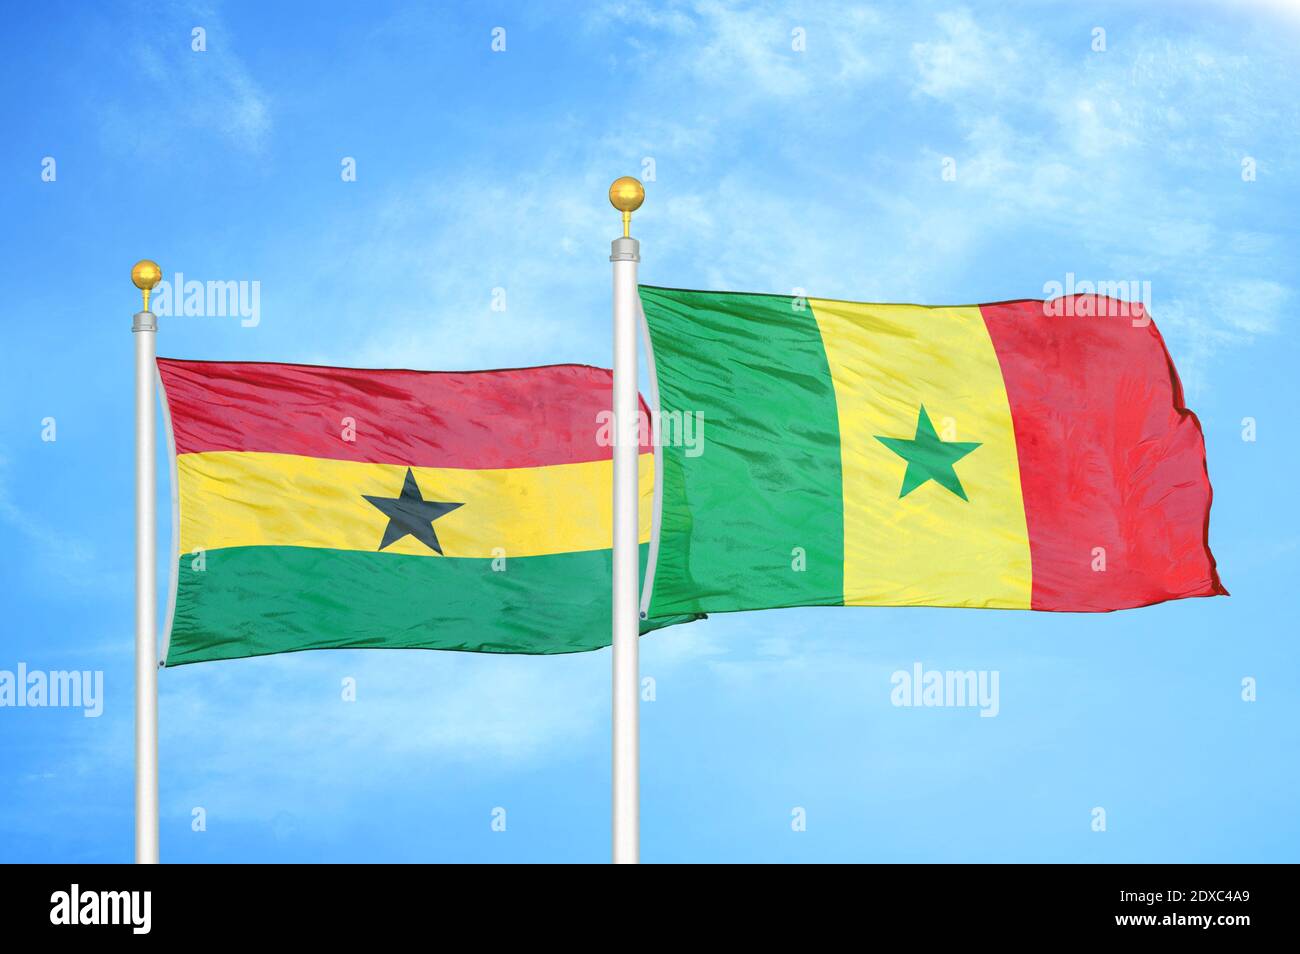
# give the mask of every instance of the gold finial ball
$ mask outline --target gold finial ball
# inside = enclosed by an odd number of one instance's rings
[[[148,291],[154,288],[162,279],[162,272],[158,264],[151,260],[141,260],[134,265],[131,272],[131,278],[134,285],[143,291]]]
[[[621,212],[630,213],[639,209],[644,200],[645,193],[642,184],[635,177],[626,176],[616,179],[609,188],[609,198],[612,205]]]

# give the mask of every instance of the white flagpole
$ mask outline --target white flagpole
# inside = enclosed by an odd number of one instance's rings
[[[630,236],[631,213],[640,207],[644,198],[643,186],[634,177],[621,177],[610,186],[610,202],[622,213],[623,236],[612,242],[614,351],[613,384],[614,437],[613,526],[612,716],[612,859],[615,864],[639,863],[639,564],[638,501],[639,407],[637,381],[637,273],[640,243]]]
[[[158,759],[157,740],[157,683],[158,661],[156,634],[156,431],[155,364],[157,320],[149,308],[150,293],[162,278],[158,264],[144,259],[132,268],[132,282],[143,292],[143,310],[135,314],[132,327],[135,341],[135,424],[136,444],[135,479],[136,532],[135,651],[135,859],[137,864],[159,863]]]

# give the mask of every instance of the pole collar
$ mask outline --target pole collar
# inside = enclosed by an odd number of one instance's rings
[[[157,319],[155,314],[150,311],[147,310],[136,313],[133,317],[132,332],[157,332]]]
[[[628,261],[635,262],[640,262],[639,243],[637,239],[629,237],[620,237],[612,242],[610,262]]]

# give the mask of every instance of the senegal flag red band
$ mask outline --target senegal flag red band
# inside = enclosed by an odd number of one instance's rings
[[[1211,496],[1202,436],[1159,333],[1141,305],[1093,297],[958,307],[870,304],[752,294],[697,292],[642,286],[641,298],[652,342],[661,421],[690,413],[703,421],[703,450],[662,441],[661,526],[643,609],[654,616],[806,605],[918,605],[1104,611],[1224,592],[1207,542]]]
[[[610,637],[612,454],[607,420],[611,391],[609,371],[576,365],[471,373],[364,370],[280,364],[197,362],[158,359],[175,452],[178,541],[167,665],[317,648],[386,647],[541,653],[581,651],[608,645]],[[649,541],[654,467],[648,444],[641,455],[641,542]]]

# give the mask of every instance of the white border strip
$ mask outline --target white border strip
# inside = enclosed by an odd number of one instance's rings
[[[179,565],[179,540],[180,518],[177,459],[174,434],[167,395],[159,370],[155,363],[155,372],[166,434],[170,475],[171,520],[170,577],[169,597],[161,648],[160,664],[164,664],[168,654],[177,600]]]
[[[652,416],[651,431],[654,459],[654,475],[655,479],[653,501],[651,538],[642,590],[639,615],[642,620],[647,619],[652,597],[660,538],[663,484],[663,452],[658,431],[658,423],[662,413],[658,388],[654,352],[639,292],[638,285],[637,308],[640,329],[645,348],[648,373],[649,404]]]

